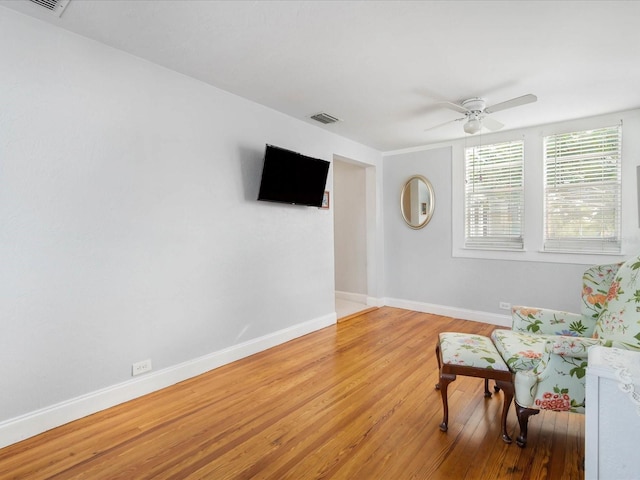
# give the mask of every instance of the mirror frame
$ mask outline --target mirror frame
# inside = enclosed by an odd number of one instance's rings
[[[405,223],[411,228],[415,230],[423,228],[427,225],[433,216],[435,205],[435,196],[433,186],[427,178],[421,175],[412,175],[405,183],[400,196],[400,210]],[[410,184],[414,179],[423,182],[426,186],[429,199],[429,205],[427,210],[426,217],[421,223],[416,225],[411,223],[407,217],[404,210],[404,198]]]

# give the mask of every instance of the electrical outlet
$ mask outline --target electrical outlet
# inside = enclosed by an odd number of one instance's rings
[[[142,361],[132,364],[132,376],[136,376],[141,374],[146,373],[152,370],[152,364],[150,359],[149,359]]]
[[[511,304],[507,302],[501,302],[500,301],[499,306],[500,309],[509,310],[511,309]]]

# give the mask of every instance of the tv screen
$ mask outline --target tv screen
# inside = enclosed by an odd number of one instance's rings
[[[270,145],[266,145],[261,183],[259,192],[258,200],[321,207],[330,163],[331,162],[310,157],[288,150]]]

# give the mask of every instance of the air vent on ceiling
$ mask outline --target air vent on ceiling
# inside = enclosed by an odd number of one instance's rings
[[[36,4],[45,8],[50,12],[59,17],[61,16],[63,12],[70,0],[30,0],[31,2]]]
[[[312,115],[310,118],[324,124],[328,124],[335,123],[340,121],[340,119],[326,113],[317,113],[319,114]]]

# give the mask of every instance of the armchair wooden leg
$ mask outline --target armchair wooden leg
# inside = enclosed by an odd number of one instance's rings
[[[527,442],[527,438],[528,420],[530,416],[538,414],[539,410],[520,406],[516,402],[516,410],[519,424],[520,428],[520,435],[517,437],[516,442],[519,447],[524,448]]]

